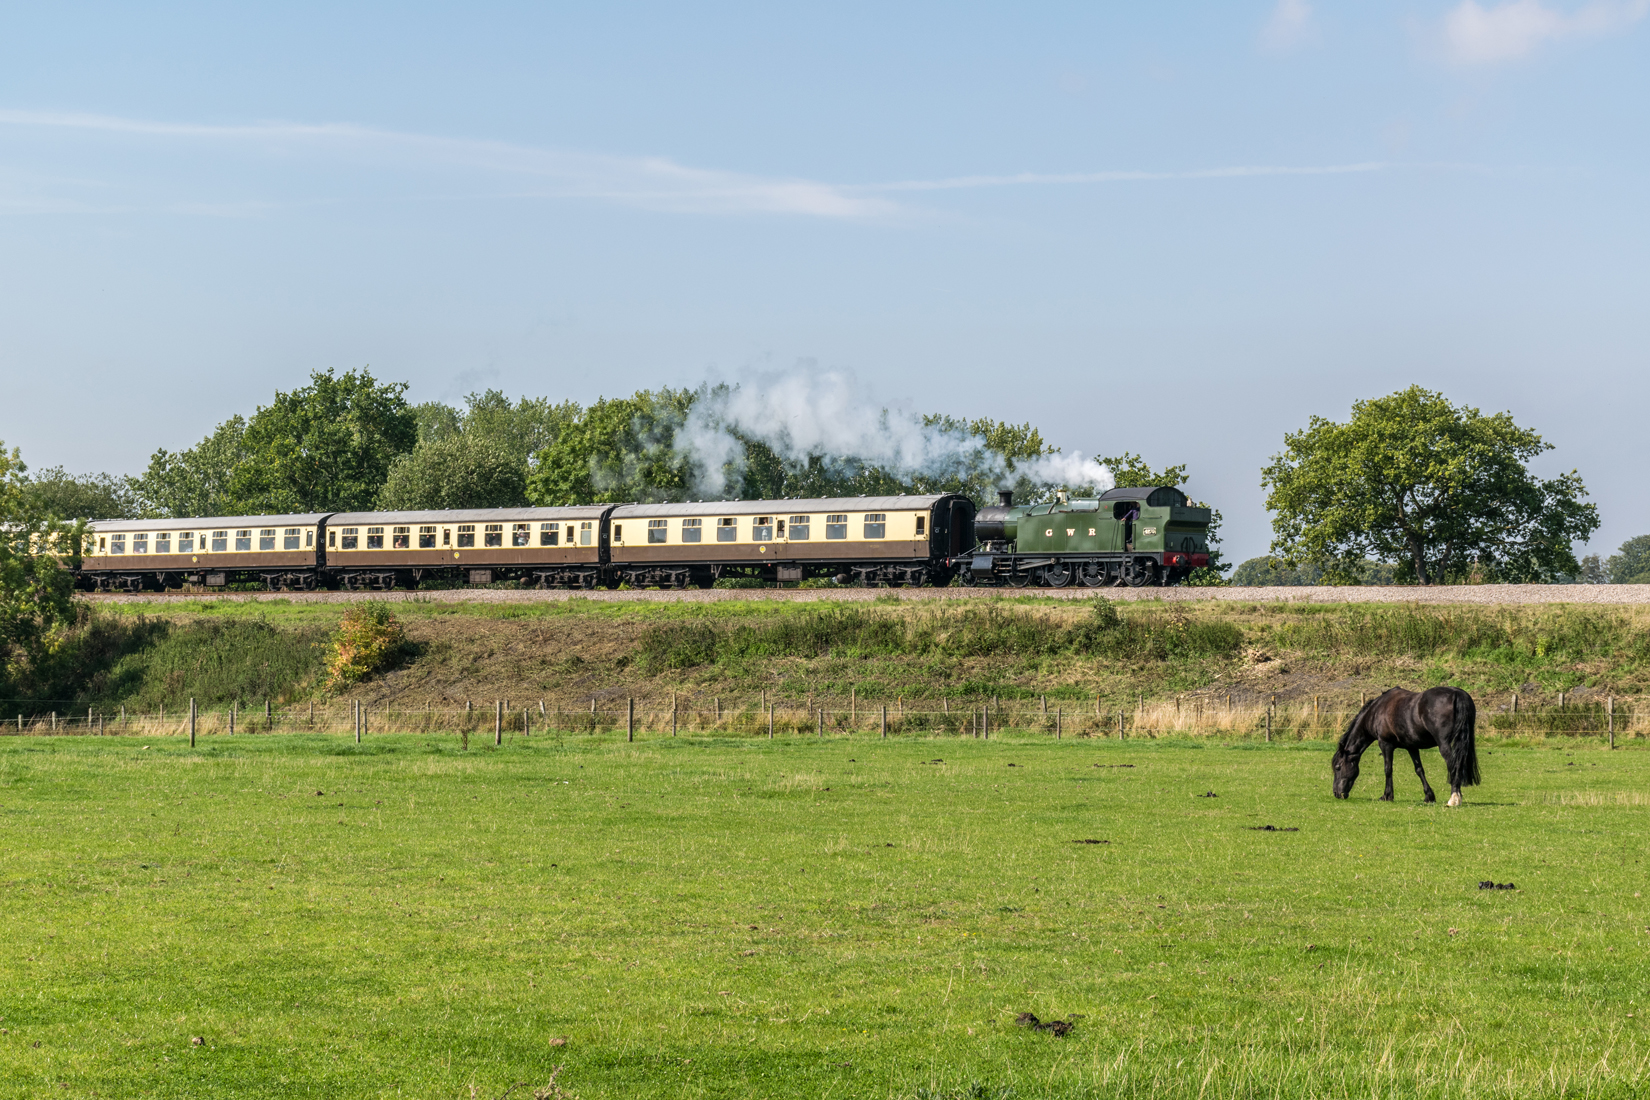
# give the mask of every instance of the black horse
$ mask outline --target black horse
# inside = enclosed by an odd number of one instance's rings
[[[1435,687],[1419,693],[1393,688],[1366,704],[1351,721],[1333,756],[1333,792],[1336,798],[1347,799],[1358,776],[1360,758],[1370,744],[1379,740],[1385,763],[1386,787],[1382,800],[1393,801],[1392,767],[1395,750],[1404,749],[1411,756],[1428,804],[1437,801],[1422,768],[1419,750],[1437,746],[1445,762],[1452,791],[1448,806],[1458,806],[1462,803],[1461,787],[1481,782],[1475,747],[1475,706],[1469,693],[1454,687]]]

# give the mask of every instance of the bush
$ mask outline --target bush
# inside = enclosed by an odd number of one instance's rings
[[[358,683],[374,674],[391,668],[407,653],[408,645],[404,629],[384,602],[368,601],[346,610],[328,652],[326,689],[335,690]]]

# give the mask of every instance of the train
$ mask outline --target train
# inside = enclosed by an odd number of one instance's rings
[[[984,510],[963,494],[913,495],[423,511],[340,512],[177,519],[101,520],[90,522],[76,582],[85,590],[130,592],[259,583],[271,591],[386,590],[433,583],[487,585],[506,580],[536,588],[707,588],[728,577],[780,583],[822,578],[859,586],[967,586],[1038,587],[1175,584],[1208,562],[1209,509],[1192,506],[1177,488],[1158,486],[1109,490],[1099,498],[1016,505],[1008,491]]]

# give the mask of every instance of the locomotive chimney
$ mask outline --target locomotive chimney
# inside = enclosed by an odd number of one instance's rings
[[[1012,506],[1013,494],[1012,490],[999,490],[999,505],[1006,508]]]

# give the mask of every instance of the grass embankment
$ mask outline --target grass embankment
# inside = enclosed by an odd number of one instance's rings
[[[1348,803],[1330,798],[1325,747],[1174,742],[681,740],[642,744],[550,737],[462,754],[453,739],[229,737],[194,752],[172,740],[6,739],[0,745],[0,921],[0,1089],[11,1095],[253,1097],[380,1094],[431,1097],[530,1095],[552,1077],[575,1097],[1096,1097],[1641,1096],[1650,1085],[1644,807],[1650,754],[1491,748],[1464,810],[1420,806],[1407,774],[1394,806],[1366,779]],[[1076,1022],[1064,1039],[1015,1026],[1020,1012]]]
[[[822,707],[867,722],[885,704],[909,728],[956,728],[962,717],[993,700],[1009,723],[1053,728],[1056,711],[1082,733],[1114,727],[1120,709],[1130,727],[1258,732],[1275,696],[1277,729],[1326,736],[1364,696],[1395,686],[1460,685],[1478,697],[1483,729],[1555,734],[1603,731],[1607,696],[1618,695],[1616,726],[1623,733],[1650,723],[1650,710],[1633,698],[1650,683],[1650,610],[1552,606],[1491,608],[1372,605],[1120,604],[1011,598],[939,604],[907,602],[893,596],[870,605],[766,602],[619,604],[577,600],[529,605],[397,603],[411,647],[402,666],[330,699],[339,717],[343,699],[410,713],[430,708],[429,728],[449,728],[467,700],[489,710],[494,699],[545,701],[547,715],[596,708],[598,724],[610,723],[631,698],[655,729],[674,700],[691,727],[711,724],[717,709],[753,715],[774,704],[781,724],[808,725]],[[321,642],[338,623],[342,604],[165,603],[166,619],[125,611],[100,613],[85,635],[92,640],[56,706],[12,704],[12,712],[128,710],[177,714],[192,696],[203,706],[328,703],[321,689]]]

